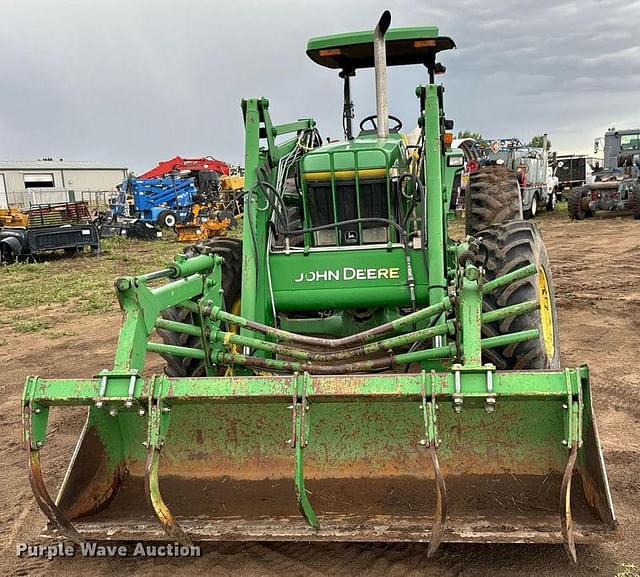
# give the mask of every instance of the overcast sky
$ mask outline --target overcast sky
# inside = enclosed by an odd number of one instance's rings
[[[519,137],[522,141],[546,130],[559,153],[591,152],[594,139],[609,126],[634,128],[640,125],[640,1],[616,0],[549,1],[463,0],[230,0],[0,0],[0,159],[31,159],[50,156],[70,160],[98,160],[127,166],[139,172],[177,154],[185,156],[210,155],[233,162],[242,161],[243,132],[240,98],[268,96],[274,122],[287,122],[300,117],[314,117],[323,136],[341,137],[341,87],[335,72],[317,66],[305,56],[306,41],[311,36],[373,28],[383,8],[392,10],[392,26],[434,25],[457,42],[458,50],[443,53],[446,112],[459,129],[479,130],[487,137]],[[390,111],[401,118],[407,128],[414,127],[418,112],[414,86],[425,81],[425,68],[413,67],[390,71]],[[363,72],[353,80],[357,119],[375,112],[372,73]]]

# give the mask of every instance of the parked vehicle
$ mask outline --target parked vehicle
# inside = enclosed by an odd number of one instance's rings
[[[191,240],[212,237],[225,232],[227,227],[235,225],[237,216],[242,212],[242,192],[244,177],[236,172],[232,174],[228,166],[224,165],[227,174],[220,175],[216,170],[209,169],[194,162],[178,173],[149,178],[139,178],[131,177],[121,184],[111,204],[111,224],[123,224],[134,233],[141,232],[130,225],[133,219],[137,222],[164,228],[171,228],[177,230],[179,240]]]
[[[593,182],[572,191],[568,207],[570,217],[579,220],[593,216],[596,211],[614,211],[631,210],[634,218],[640,219],[640,128],[627,130],[616,130],[612,128],[606,132],[604,138],[595,139],[594,150],[596,154],[604,143],[604,158],[602,170],[595,171]]]
[[[561,195],[566,189],[568,193],[571,189],[593,183],[593,166],[595,163],[592,159],[584,155],[561,155],[555,157],[553,164],[554,173],[558,180],[558,191]]]
[[[181,178],[172,175],[171,177],[143,179],[131,177],[122,183],[112,205],[112,213],[117,216],[127,216],[134,217],[145,222],[154,223],[163,228],[173,228],[176,224],[184,222],[189,218],[190,211],[198,192],[193,178]]]
[[[221,190],[217,193],[203,195],[191,208],[190,215],[186,222],[177,224],[175,228],[177,240],[191,242],[213,238],[219,236],[225,236],[228,229],[234,228],[237,224],[238,219],[242,218],[242,199],[244,184],[244,177],[237,174],[221,176],[220,181]]]
[[[83,202],[61,203],[32,205],[26,215],[26,222],[10,223],[0,230],[0,263],[9,263],[22,259],[34,258],[46,252],[64,250],[68,255],[77,253],[90,246],[92,255],[98,255],[100,248],[100,241],[97,227],[92,221],[87,205]]]

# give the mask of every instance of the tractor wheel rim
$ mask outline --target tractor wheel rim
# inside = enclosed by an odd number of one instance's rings
[[[176,222],[176,218],[171,215],[168,215],[165,219],[165,223],[168,227],[172,227],[175,226]]]
[[[531,207],[531,215],[534,216],[537,212],[537,200],[535,195],[533,196]]]
[[[555,351],[554,327],[552,306],[547,277],[544,267],[540,267],[538,273],[538,300],[540,304],[540,313],[541,335],[547,356],[550,360],[554,357]]]

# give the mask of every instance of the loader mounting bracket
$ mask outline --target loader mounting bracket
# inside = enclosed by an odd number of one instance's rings
[[[133,407],[135,401],[136,385],[141,373],[136,369],[117,371],[102,370],[97,376],[100,380],[100,387],[95,402],[96,408],[103,408],[105,403],[105,399],[108,398],[108,394],[109,385],[113,385],[117,383],[118,388],[126,384],[126,397],[123,404],[125,409],[129,409]],[[117,409],[112,406],[111,411],[112,416],[117,415]]]

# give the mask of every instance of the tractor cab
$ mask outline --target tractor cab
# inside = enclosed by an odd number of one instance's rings
[[[444,73],[445,67],[436,60],[439,52],[455,48],[454,40],[440,36],[437,27],[417,27],[389,29],[390,17],[385,12],[374,30],[313,38],[308,42],[307,55],[317,64],[338,71],[344,85],[343,122],[345,140],[324,145],[309,151],[301,160],[301,181],[305,229],[315,229],[305,237],[306,246],[351,246],[399,243],[404,228],[415,205],[416,177],[422,158],[421,136],[413,143],[402,132],[402,121],[388,112],[386,66],[423,65],[428,70],[429,83],[433,84],[437,74]],[[375,68],[376,112],[361,119],[358,136],[354,136],[354,104],[351,98],[351,80],[359,69]],[[443,143],[445,154],[456,159],[447,162],[445,167],[455,167],[451,174],[462,167],[464,161],[460,151],[452,151]],[[420,104],[419,116],[424,108],[424,92],[418,89]],[[453,125],[441,115],[442,132]]]

